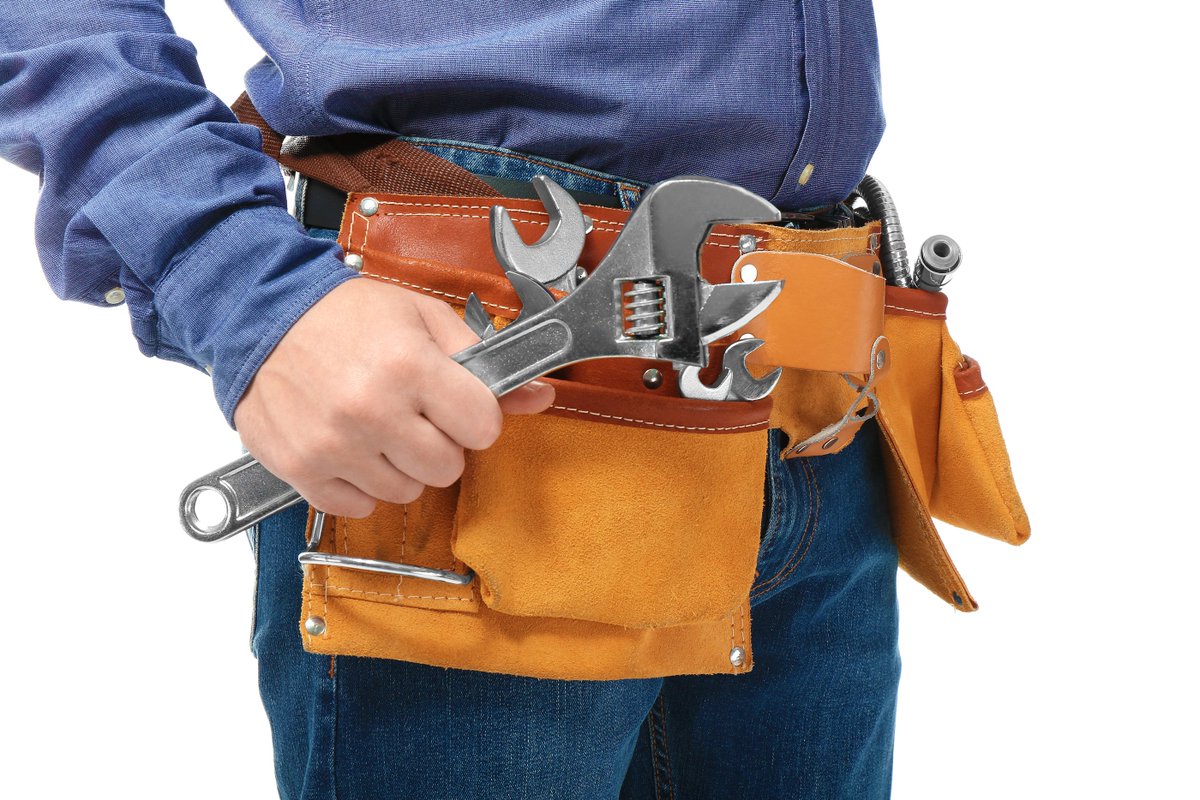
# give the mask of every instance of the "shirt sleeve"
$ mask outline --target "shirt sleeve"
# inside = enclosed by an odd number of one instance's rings
[[[185,363],[210,372],[219,406],[231,426],[234,409],[259,366],[297,318],[328,291],[357,274],[343,265],[337,243],[311,238],[287,211],[282,175],[275,161],[261,152],[261,135],[255,127],[238,123],[228,106],[205,88],[192,44],[176,35],[160,0],[0,0],[0,157],[41,176],[34,239],[50,285],[59,297],[104,305],[125,295],[135,337],[143,353]]]

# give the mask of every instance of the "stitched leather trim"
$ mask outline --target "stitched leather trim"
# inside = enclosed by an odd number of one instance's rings
[[[967,399],[980,396],[989,389],[983,379],[978,361],[964,354],[962,363],[954,370],[954,376],[956,387],[960,397]]]
[[[945,319],[948,301],[948,296],[939,292],[929,292],[917,289],[887,286],[885,296],[885,312],[889,314],[937,319]]]
[[[705,401],[625,391],[573,381],[542,378],[555,387],[556,395],[553,405],[545,413],[555,416],[586,419],[594,422],[657,429],[674,432],[710,433],[738,433],[766,429],[772,402],[771,396],[752,402]]]

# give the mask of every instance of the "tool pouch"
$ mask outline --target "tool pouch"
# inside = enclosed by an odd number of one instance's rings
[[[469,453],[461,481],[447,489],[428,489],[416,502],[403,506],[383,504],[368,519],[327,519],[320,550],[475,575],[466,586],[324,566],[307,567],[304,617],[319,616],[325,624],[319,636],[305,630],[306,648],[315,652],[376,656],[444,666],[541,677],[603,679],[749,670],[752,662],[749,634],[748,597],[756,563],[763,498],[763,464],[771,402],[711,402],[615,388],[596,372],[549,378],[557,392],[553,407],[541,415],[506,417],[502,437],[488,450]],[[446,298],[461,314],[465,297],[461,284],[468,280],[499,328],[510,320],[520,303],[501,277],[366,249],[365,274]]]
[[[886,443],[894,531],[904,569],[946,601],[966,611],[978,607],[947,554],[930,517],[1013,544],[1023,543],[1030,534],[1029,521],[1016,488],[991,393],[983,380],[978,362],[964,355],[949,334],[946,321],[947,298],[944,294],[888,287],[886,296],[885,333],[892,347],[892,367],[879,383],[880,420]]]

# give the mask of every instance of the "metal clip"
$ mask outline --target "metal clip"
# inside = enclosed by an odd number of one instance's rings
[[[325,512],[319,510],[314,512],[312,531],[307,549],[297,556],[302,565],[314,565],[329,566],[375,573],[404,576],[463,586],[470,584],[475,576],[473,572],[459,573],[403,563],[340,555],[333,553],[318,552],[324,528]]]
[[[814,445],[819,445],[822,450],[829,450],[838,444],[838,434],[852,422],[864,422],[875,417],[879,409],[879,401],[873,390],[878,379],[888,368],[890,361],[890,348],[887,338],[881,335],[873,343],[870,359],[870,369],[865,382],[861,382],[849,373],[843,373],[842,377],[856,391],[856,395],[845,415],[837,421],[827,426],[808,438],[789,447],[780,456],[784,458],[799,455]]]

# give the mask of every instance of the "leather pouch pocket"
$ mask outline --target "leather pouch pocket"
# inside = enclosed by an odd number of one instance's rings
[[[903,566],[921,582],[960,608],[974,608],[974,604],[948,557],[938,558],[945,551],[929,517],[1013,544],[1023,543],[1030,534],[1029,522],[1015,484],[993,400],[976,361],[964,356],[947,329],[945,295],[888,287],[884,329],[893,350],[892,368],[879,384],[880,418],[888,445],[894,524]]]
[[[726,618],[746,599],[754,574],[759,539],[769,399],[752,403],[706,402],[618,390],[574,382],[556,381],[556,401],[548,413],[531,417],[510,417],[496,446],[471,455],[460,483],[453,553],[478,576],[481,601],[496,612],[525,617],[555,617],[644,629]]]
[[[509,417],[499,441],[486,451],[469,452],[463,478],[447,489],[428,489],[417,501],[403,506],[383,503],[366,519],[327,518],[321,551],[412,564],[475,576],[466,586],[315,564],[306,569],[303,618],[323,621],[317,633],[302,623],[305,647],[309,652],[389,658],[441,666],[556,679],[606,679],[745,672],[753,666],[748,606],[759,542],[769,399],[752,403],[714,403],[645,396],[571,381],[555,381],[556,407],[538,416]]]

